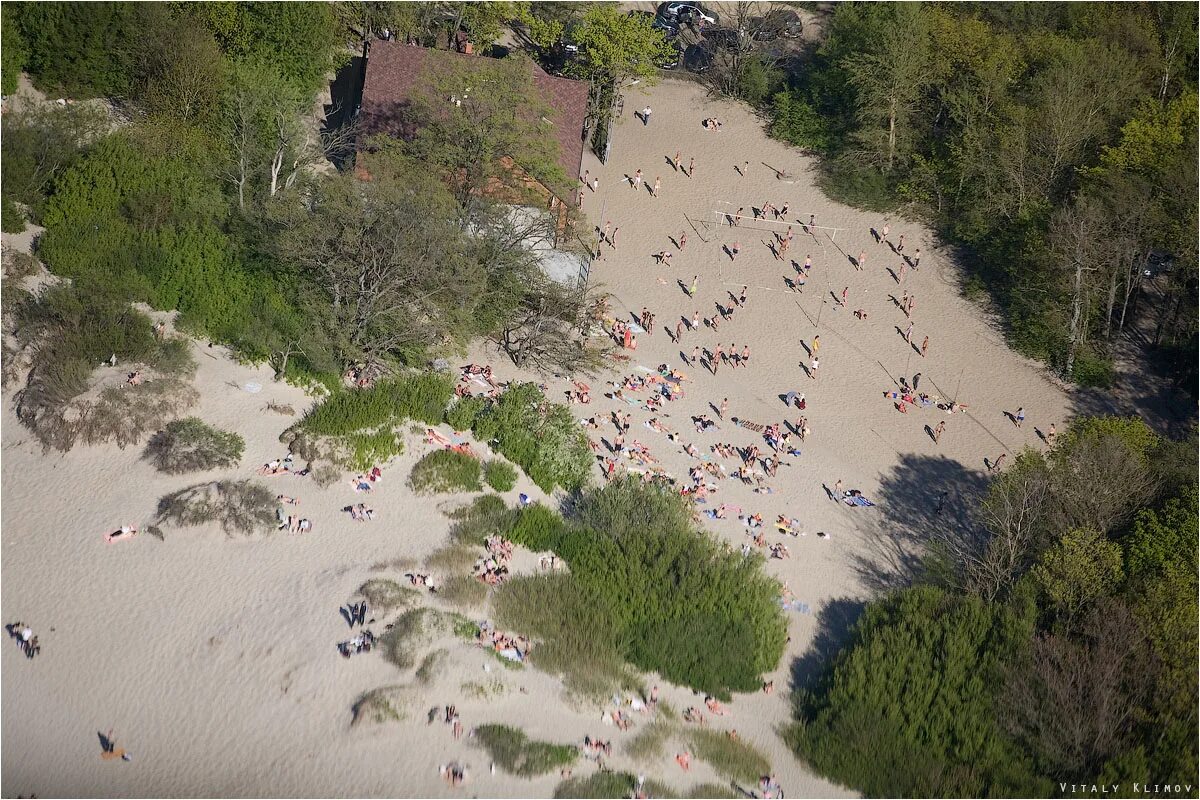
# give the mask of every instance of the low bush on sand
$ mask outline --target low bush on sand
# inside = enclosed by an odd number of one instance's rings
[[[566,524],[559,514],[539,502],[520,509],[517,513],[516,520],[508,534],[513,541],[535,552],[551,551],[558,544],[566,529]]]
[[[426,558],[424,563],[426,568],[440,573],[446,576],[450,576],[469,573],[482,553],[474,547],[463,544],[452,544],[440,548],[434,551]]]
[[[24,386],[15,397],[16,414],[46,449],[68,450],[78,441],[93,444],[113,440],[121,447],[134,443],[195,403],[199,397],[188,381],[195,367],[187,341],[180,339],[161,341],[155,336],[151,320],[102,287],[61,284],[48,287],[38,295],[30,295],[13,311],[17,359],[30,365]],[[121,372],[108,376],[115,382],[106,388],[93,388],[93,373],[106,361],[115,356]],[[121,374],[144,369],[143,383],[125,386]]]
[[[517,478],[517,473],[514,467],[506,462],[494,458],[486,463],[483,471],[484,479],[488,486],[498,492],[507,492],[514,488]]]
[[[530,740],[522,730],[502,725],[489,724],[476,727],[474,739],[477,744],[487,750],[493,761],[506,772],[523,777],[533,777],[545,774],[574,762],[578,756],[578,748],[568,745],[562,745]]]
[[[370,388],[344,390],[331,395],[308,412],[301,423],[304,429],[318,435],[341,436],[390,424],[398,424],[409,419],[415,419],[434,425],[442,422],[447,404],[453,394],[453,383],[449,377],[434,373],[425,372],[383,379]]]
[[[445,420],[454,430],[459,432],[471,430],[477,418],[487,406],[487,402],[483,397],[461,397],[445,411]]]
[[[653,722],[644,726],[636,733],[632,739],[627,740],[624,746],[624,752],[631,758],[636,761],[645,763],[660,759],[664,754],[667,742],[676,730],[677,726],[664,719],[656,718]]]
[[[385,659],[394,665],[405,670],[412,669],[417,663],[422,651],[439,638],[453,634],[455,616],[426,607],[419,607],[408,610],[395,621],[391,630],[387,632],[378,640]]]
[[[216,521],[228,535],[275,532],[278,528],[276,494],[264,485],[252,480],[206,482],[160,498],[156,522],[160,527],[164,523],[191,527]]]
[[[169,474],[174,474],[220,468],[233,468],[240,462],[244,449],[244,439],[236,433],[224,431],[208,425],[195,416],[173,421],[149,440],[144,456],[158,469]]]
[[[726,732],[704,729],[693,729],[688,731],[688,742],[696,758],[706,762],[721,776],[746,784],[752,784],[770,772],[770,764],[766,757],[753,746],[740,739],[731,738]]]
[[[503,625],[554,646],[534,649],[534,663],[542,667],[537,654],[615,652],[642,670],[659,672],[664,678],[726,699],[731,692],[759,689],[762,674],[776,667],[786,640],[786,624],[777,602],[779,585],[761,572],[762,558],[745,558],[694,525],[687,505],[676,493],[633,479],[622,479],[583,495],[566,521],[558,525],[515,525],[509,536],[518,543],[553,551],[567,562],[571,574],[510,580],[496,592],[495,605]],[[603,620],[602,624],[579,625],[581,619]],[[548,513],[525,509],[521,516]]]
[[[477,491],[481,489],[479,460],[471,456],[451,450],[435,450],[422,457],[414,466],[410,475],[409,484],[413,490],[420,494]]]
[[[455,521],[450,533],[451,540],[457,543],[482,547],[488,537],[495,535],[507,535],[517,513],[515,509],[509,509],[501,498],[495,495],[485,494],[450,515]]]
[[[363,724],[381,724],[409,719],[412,698],[412,691],[409,687],[396,685],[376,688],[365,693],[356,701],[352,708],[352,726]]]
[[[558,784],[553,794],[553,798],[627,798],[635,796],[638,780],[633,774],[621,772],[600,771],[584,776],[572,777]],[[679,797],[665,785],[655,780],[647,780],[643,785],[645,796],[657,798],[674,798]],[[689,794],[688,797],[703,797],[708,795]],[[713,796],[722,797],[730,796],[726,789],[726,794]]]
[[[441,672],[449,657],[449,651],[444,648],[439,648],[428,653],[422,660],[415,674],[417,681],[423,685],[427,685],[437,678]]]
[[[373,578],[365,582],[358,590],[357,594],[365,599],[372,614],[385,615],[397,610],[406,609],[416,604],[420,598],[420,591],[410,586],[403,586],[393,580],[380,578]]]

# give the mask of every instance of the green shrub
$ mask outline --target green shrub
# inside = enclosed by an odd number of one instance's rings
[[[175,492],[160,499],[155,524],[168,523],[183,526],[193,526],[217,521],[228,535],[274,532],[278,528],[276,495],[265,485],[251,480],[211,482],[194,486]]]
[[[422,494],[473,491],[481,490],[480,475],[481,469],[479,460],[471,456],[456,451],[443,449],[430,452],[414,465],[409,480],[409,485],[418,493]]]
[[[475,742],[488,751],[494,762],[506,772],[523,777],[533,777],[545,774],[574,762],[578,756],[578,748],[568,745],[561,745],[529,740],[522,730],[502,725],[488,724],[475,727]]]
[[[624,752],[632,759],[639,762],[652,762],[662,758],[667,742],[676,731],[676,726],[662,718],[656,718],[653,722],[644,726],[630,739],[624,744]]]
[[[8,233],[22,233],[25,229],[26,225],[23,213],[8,196],[3,196],[0,200],[0,231]]]
[[[479,560],[480,552],[474,547],[463,544],[453,544],[435,550],[425,559],[425,567],[431,569],[451,575],[465,573]]]
[[[491,494],[486,494],[477,498],[474,502],[451,515],[456,521],[450,532],[451,539],[457,543],[478,546],[483,546],[487,538],[494,535],[508,535],[517,511],[506,506],[502,498]]]
[[[20,32],[15,4],[10,4],[5,7],[0,7],[0,55],[0,94],[10,95],[17,91],[19,84],[19,77],[29,57],[28,46]]]
[[[492,459],[485,464],[483,470],[484,479],[488,486],[498,492],[506,492],[512,490],[516,483],[517,475],[516,469],[506,462],[496,459]]]
[[[655,671],[665,678],[725,698],[732,691],[749,691],[760,687],[761,675],[777,666],[788,632],[777,602],[779,585],[761,572],[761,559],[746,559],[694,526],[686,503],[675,493],[626,478],[584,495],[576,506],[576,516],[557,530],[547,510],[523,509],[510,537],[526,546],[552,549],[570,565],[570,574],[511,579],[495,593],[496,613],[502,624],[545,642],[533,653],[534,663],[541,668],[581,677],[593,686],[618,677],[607,667],[623,658],[641,669]],[[597,621],[585,631],[576,622],[584,617]]]
[[[597,771],[585,776],[575,776],[561,782],[556,786],[553,798],[615,798],[622,799],[632,797],[638,781],[633,774],[607,771]],[[664,797],[668,795],[656,793],[653,797]]]
[[[819,773],[873,796],[1048,796],[1052,791],[1045,777],[1035,776],[1027,756],[1001,731],[994,711],[1005,661],[1022,648],[1032,635],[1033,618],[1016,616],[1002,605],[991,606],[972,596],[957,598],[929,586],[905,590],[868,606],[853,631],[853,639],[834,659],[814,690],[798,698],[799,722],[786,737],[801,758]]]
[[[208,425],[196,417],[190,417],[172,422],[150,439],[144,455],[160,471],[172,474],[220,468],[233,468],[240,462],[244,449],[244,439],[236,433],[223,431]]]
[[[1088,350],[1081,350],[1077,355],[1073,369],[1072,379],[1080,386],[1091,388],[1110,388],[1113,384],[1115,377],[1113,362],[1109,359],[1096,354]]]
[[[827,123],[820,115],[804,98],[801,92],[795,89],[775,94],[772,101],[772,120],[769,130],[772,137],[809,151],[824,152],[829,148],[829,133]]]
[[[698,759],[709,763],[719,775],[744,784],[753,784],[761,777],[770,773],[770,763],[757,749],[743,740],[731,738],[726,732],[706,729],[696,729],[689,731],[688,740],[694,754]]]
[[[560,539],[567,529],[561,516],[540,503],[536,503],[518,510],[515,522],[507,536],[512,540],[535,552],[556,551],[559,546]]]
[[[471,430],[476,420],[486,407],[488,402],[483,398],[473,396],[458,399],[445,413],[445,420],[454,430],[459,432]]]
[[[310,409],[300,424],[311,433],[329,436],[342,436],[365,430],[374,430],[386,425],[395,426],[408,419],[418,419],[434,426],[442,421],[446,404],[452,395],[453,387],[450,379],[435,373],[418,373],[411,375],[381,380],[370,388],[341,390]]]
[[[536,384],[527,383],[511,386],[483,412],[476,418],[473,430],[479,440],[491,443],[495,449],[521,468],[545,491],[550,492],[558,485],[572,491],[582,488],[587,483],[593,463],[590,448],[580,426],[565,406],[548,402]]]

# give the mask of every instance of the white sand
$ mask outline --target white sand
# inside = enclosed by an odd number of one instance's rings
[[[170,530],[165,543],[146,537],[107,546],[100,537],[125,522],[145,523],[163,494],[217,475],[164,477],[140,459],[140,448],[93,447],[45,456],[12,414],[11,391],[3,397],[3,621],[25,620],[40,634],[43,654],[30,662],[9,641],[3,644],[3,794],[126,796],[549,796],[559,776],[528,781],[488,773],[486,754],[423,720],[428,706],[456,702],[466,726],[505,719],[537,738],[576,743],[586,734],[613,740],[617,769],[635,769],[618,751],[645,721],[626,734],[599,724],[597,711],[562,704],[556,682],[531,670],[504,672],[489,655],[460,644],[432,688],[416,700],[410,722],[350,729],[350,706],[364,690],[411,680],[373,653],[343,660],[333,646],[350,635],[337,610],[369,576],[376,562],[423,557],[443,543],[450,523],[437,509],[447,501],[415,498],[403,484],[412,461],[428,448],[418,443],[394,466],[369,501],[378,513],[375,523],[355,524],[337,510],[359,499],[342,483],[324,491],[292,476],[263,479],[281,492],[298,496],[317,529],[308,535],[229,540],[215,529]],[[696,366],[686,399],[668,405],[666,422],[703,450],[717,441],[763,445],[755,433],[731,428],[695,435],[687,418],[728,396],[731,414],[764,423],[794,417],[776,396],[794,387],[806,393],[812,436],[765,497],[727,480],[709,507],[725,500],[772,519],[781,512],[802,519],[808,538],[786,539],[793,558],[767,564],[814,613],[789,612],[792,642],[773,677],[777,691],[737,697],[716,728],[732,728],[764,749],[790,796],[836,796],[849,794],[804,770],[775,732],[789,721],[788,679],[791,662],[809,648],[821,606],[832,599],[867,595],[853,558],[872,556],[870,533],[893,509],[852,509],[827,501],[820,486],[840,479],[871,496],[903,456],[937,454],[979,471],[985,458],[1037,444],[1034,427],[1067,423],[1070,401],[1039,366],[1009,351],[978,310],[957,295],[955,271],[919,226],[892,218],[892,239],[906,232],[906,252],[923,249],[921,266],[902,286],[917,295],[914,342],[931,335],[929,358],[913,354],[895,329],[905,318],[887,299],[900,291],[883,268],[901,263],[867,236],[883,219],[833,203],[813,188],[809,160],[762,135],[759,121],[740,105],[708,99],[694,83],[669,82],[652,90],[649,128],[631,118],[647,101],[631,94],[606,168],[589,155],[585,165],[602,183],[584,202],[591,222],[619,225],[619,248],[594,265],[593,278],[614,294],[615,311],[655,311],[660,331],[641,339],[634,363],[680,365],[678,350],[660,329],[696,308],[708,317],[725,290],[751,284],[748,307],[714,333],[685,334],[683,346],[751,343],[751,367],[710,376]],[[269,399],[306,408],[301,391],[271,382],[269,370],[238,366],[218,348],[197,347],[200,418],[247,438],[242,476],[284,451],[276,438],[293,420],[262,410]],[[737,232],[716,224],[713,212],[764,202],[791,203],[791,217],[840,229],[836,243],[848,254],[868,250],[868,269],[857,273],[840,250],[797,231],[790,257],[814,256],[814,273],[803,295],[789,294],[782,284],[790,269],[768,253],[768,233],[747,219]],[[922,371],[921,390],[959,396],[971,413],[952,417],[929,410],[900,415],[882,395],[896,377]],[[852,307],[870,311],[865,322],[828,302],[821,313],[821,377],[810,381],[799,367],[823,298],[849,285]],[[689,459],[661,435],[641,426],[650,415],[621,404],[634,415],[630,438],[646,442],[674,475],[684,478]],[[703,763],[682,774],[671,746],[661,762],[641,770],[680,787],[716,778]],[[473,771],[468,786],[452,790],[436,776],[437,765],[463,759]],[[686,228],[690,244],[670,268],[654,266],[651,256]],[[508,692],[491,702],[467,698],[462,682],[501,679]],[[111,729],[133,763],[101,762],[96,734]],[[664,182],[659,200],[620,183],[637,169]],[[666,160],[678,149],[698,160],[695,180],[676,174]],[[663,685],[663,697],[680,710],[703,699]],[[736,519],[711,527],[737,546],[746,538]],[[699,273],[700,295],[690,302],[674,282]],[[1024,405],[1028,420],[1019,431],[1001,415]],[[597,402],[575,411],[605,414],[615,406],[597,393]],[[949,420],[940,448],[922,429]],[[704,132],[699,121],[714,114],[726,124],[719,133]],[[737,237],[743,246],[735,265],[720,250]],[[782,183],[761,161],[794,174],[795,184]],[[491,352],[500,378],[518,374]],[[265,387],[258,395],[237,388],[252,379]],[[745,159],[752,162],[747,178],[733,171]],[[540,496],[523,477],[517,490]]]

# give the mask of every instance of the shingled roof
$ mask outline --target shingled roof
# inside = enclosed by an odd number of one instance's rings
[[[367,61],[359,120],[364,135],[383,134],[407,138],[415,134],[401,121],[407,116],[400,112],[424,89],[430,73],[424,68],[428,65],[455,64],[477,65],[485,57],[407,45],[399,42],[376,41],[371,45]],[[583,129],[587,112],[588,86],[584,82],[551,76],[531,62],[534,83],[543,100],[556,112],[554,123],[560,150],[559,163],[567,177],[572,180],[580,174],[583,149]]]

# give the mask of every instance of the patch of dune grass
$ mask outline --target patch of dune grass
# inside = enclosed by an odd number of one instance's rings
[[[483,546],[486,539],[494,535],[506,535],[512,526],[517,511],[506,506],[502,498],[495,495],[487,494],[479,497],[472,503],[454,512],[451,516],[456,521],[450,532],[451,539],[456,543]]]
[[[584,776],[573,777],[558,783],[552,796],[556,798],[631,798],[637,786],[637,779],[633,774],[621,772],[600,771]],[[656,798],[674,798],[678,796],[665,785],[657,781],[649,780],[643,785],[647,795]]]
[[[420,597],[420,591],[410,586],[403,586],[391,579],[371,578],[358,588],[358,592],[368,603],[369,608],[373,613],[377,612],[385,615],[397,610],[409,608],[417,603]]]
[[[545,774],[574,762],[578,756],[578,749],[571,745],[563,745],[531,740],[519,729],[502,725],[489,724],[476,727],[474,739],[477,744],[487,750],[494,762],[507,773],[523,777],[533,777]]]
[[[710,764],[717,773],[724,777],[744,783],[753,783],[770,772],[770,764],[767,758],[755,747],[740,739],[733,739],[726,732],[704,729],[689,730],[688,741],[695,757]]]
[[[449,651],[444,648],[439,648],[428,653],[423,659],[415,674],[417,681],[425,685],[431,683],[441,671],[449,656]]]
[[[448,576],[468,574],[481,555],[478,549],[469,545],[459,544],[453,544],[445,546],[434,551],[424,560],[426,568],[440,572]]]
[[[435,450],[420,459],[413,467],[409,480],[410,487],[419,494],[478,491],[482,488],[481,479],[481,466],[479,460],[471,456],[451,450]]]
[[[676,726],[663,719],[657,719],[653,722],[644,726],[630,739],[624,744],[624,751],[628,756],[636,761],[645,763],[661,758],[665,752],[667,742],[676,730]]]
[[[445,601],[455,606],[465,608],[477,608],[486,604],[489,593],[489,586],[471,575],[455,575],[445,580],[439,590],[439,596]]]
[[[419,654],[439,637],[452,633],[454,624],[453,616],[427,607],[421,607],[408,610],[396,620],[391,630],[386,632],[379,640],[385,659],[399,668],[406,670],[411,669],[416,665]]]
[[[406,720],[409,715],[410,690],[403,686],[386,686],[371,690],[362,695],[352,708],[353,717],[350,724],[355,725],[366,723],[381,724],[389,722]]]

